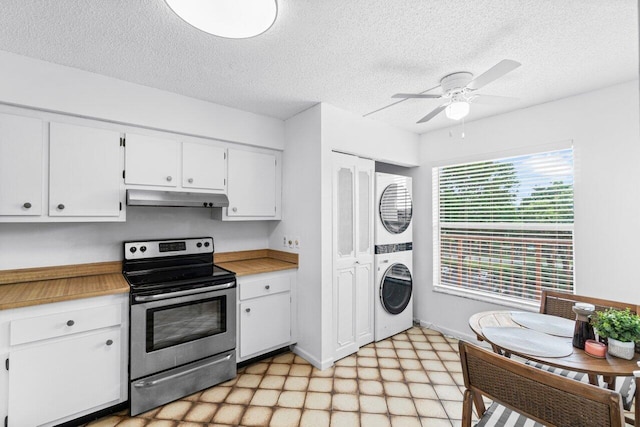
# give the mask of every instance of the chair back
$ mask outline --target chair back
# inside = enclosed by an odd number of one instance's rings
[[[597,311],[605,311],[606,309],[613,308],[621,310],[628,308],[634,313],[640,313],[640,307],[635,304],[614,301],[554,291],[543,290],[541,297],[540,313],[553,315],[573,320],[575,319],[575,314],[572,310],[573,305],[577,302],[589,303],[594,305]]]
[[[583,383],[532,367],[462,341],[459,344],[464,381],[466,387],[463,404],[463,427],[469,427],[471,423],[472,410],[471,406],[474,401],[481,417],[485,411],[482,396],[486,397],[547,426],[568,427],[596,426],[601,427],[624,427],[624,415],[620,395],[616,392]]]

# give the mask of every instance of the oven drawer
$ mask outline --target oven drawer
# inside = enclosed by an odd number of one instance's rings
[[[108,306],[95,307],[91,308],[51,314],[37,317],[19,319],[11,321],[10,328],[10,345],[16,345],[88,331],[121,324],[122,320],[121,309],[121,305],[106,305]]]
[[[282,292],[288,292],[291,288],[291,280],[289,275],[275,275],[273,276],[263,276],[258,279],[246,280],[239,279],[239,299],[243,300],[275,294]]]

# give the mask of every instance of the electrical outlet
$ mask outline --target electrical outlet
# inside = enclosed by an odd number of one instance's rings
[[[287,244],[289,248],[294,248],[294,243],[293,238],[289,237],[287,241]]]
[[[300,249],[300,237],[298,236],[296,236],[293,238],[294,242],[294,248],[296,249]]]
[[[288,240],[287,236],[284,236],[283,239],[283,247],[287,247],[288,245]]]

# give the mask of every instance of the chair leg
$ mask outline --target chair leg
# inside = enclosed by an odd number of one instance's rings
[[[471,427],[472,417],[472,404],[475,399],[473,393],[467,388],[464,393],[463,399],[463,403],[462,420],[461,427]]]

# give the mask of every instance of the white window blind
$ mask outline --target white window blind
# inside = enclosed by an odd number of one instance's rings
[[[574,275],[573,266],[573,151],[567,149],[514,157],[434,168],[433,172],[434,192],[434,283],[437,288],[451,289],[460,292],[528,302],[539,301],[542,288],[573,292]]]

